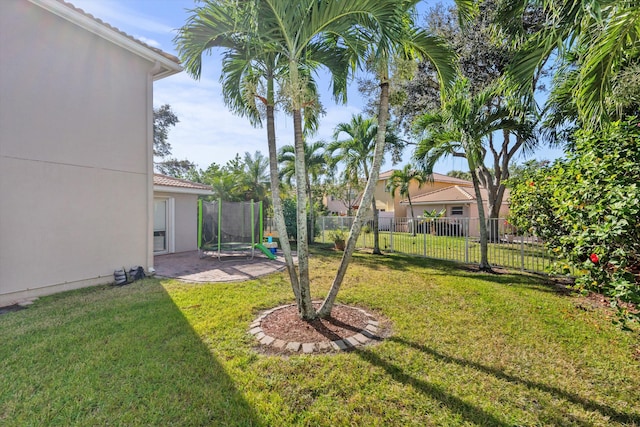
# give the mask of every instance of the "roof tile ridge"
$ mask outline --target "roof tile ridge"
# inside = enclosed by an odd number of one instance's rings
[[[116,32],[141,45],[153,51],[174,62],[179,65],[181,65],[179,58],[160,49],[149,45],[129,34],[91,14],[67,1],[63,0],[55,0],[59,3],[89,18],[111,30]]]

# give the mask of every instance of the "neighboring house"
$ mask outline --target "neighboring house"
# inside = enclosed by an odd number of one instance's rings
[[[423,216],[424,210],[440,212],[444,211],[444,217],[451,219],[457,219],[478,218],[478,206],[474,188],[455,185],[449,187],[443,188],[423,194],[411,197],[411,201],[413,206],[416,217]],[[505,192],[500,211],[500,217],[505,218],[509,211],[508,201],[509,194],[508,189]],[[480,188],[481,196],[484,202],[485,210],[485,215],[488,215],[488,207],[487,203],[488,195],[488,191],[484,188]],[[475,236],[478,232],[478,225],[476,221],[469,224],[469,233]],[[408,201],[404,200],[400,202],[403,206],[408,207]]]
[[[408,204],[402,203],[404,199],[396,189],[395,197],[387,190],[387,184],[389,179],[393,173],[393,169],[381,173],[376,187],[375,194],[378,209],[384,212],[393,212],[393,217],[398,218],[402,218],[410,216]],[[473,183],[469,181],[464,180],[437,173],[433,173],[431,181],[424,182],[419,188],[417,181],[412,181],[409,187],[409,191],[414,209],[414,213],[417,217],[423,210],[417,210],[414,200],[417,196],[453,186],[468,187],[473,191]]]
[[[113,270],[140,264],[146,269],[153,266],[154,243],[153,234],[154,207],[153,182],[153,82],[181,71],[178,59],[138,41],[68,3],[56,0],[1,0],[0,5],[0,201],[0,306],[26,298],[113,281]]]
[[[154,255],[178,252],[193,251],[198,250],[197,235],[197,222],[198,196],[214,195],[210,186],[154,173],[154,216],[153,245]]]

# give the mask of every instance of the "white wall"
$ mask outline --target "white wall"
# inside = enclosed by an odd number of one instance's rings
[[[174,193],[155,192],[153,197],[160,198],[174,198],[174,210],[173,221],[174,231],[173,235],[175,240],[174,245],[176,252],[194,251],[198,249],[197,236],[197,219],[198,199],[198,195]]]
[[[112,280],[113,270],[123,266],[142,265],[147,267],[150,239],[148,235],[150,171],[148,109],[150,105],[149,72],[153,64],[26,1],[0,1],[0,305],[18,299]]]

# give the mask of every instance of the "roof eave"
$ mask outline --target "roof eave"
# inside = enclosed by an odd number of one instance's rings
[[[171,186],[155,185],[153,188],[154,192],[171,193],[189,194],[200,195],[212,195],[214,194],[212,190],[201,189],[187,188]]]
[[[153,81],[181,72],[183,69],[179,64],[174,61],[130,38],[121,33],[110,28],[90,17],[79,12],[59,1],[55,0],[29,0],[29,1],[50,12],[96,35],[151,62],[157,66],[153,68],[159,70],[153,74]],[[161,67],[157,67],[158,63]]]
[[[475,203],[475,199],[474,201],[466,200],[445,200],[441,201],[412,201],[412,205],[414,206],[419,205],[432,205],[453,204],[468,204]],[[400,202],[400,204],[405,206],[409,206],[410,205],[406,202]]]

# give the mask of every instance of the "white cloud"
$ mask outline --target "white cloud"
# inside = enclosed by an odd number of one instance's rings
[[[138,13],[121,2],[112,0],[72,0],[73,5],[114,26],[119,28],[123,26],[128,28],[132,28],[147,32],[159,34],[168,34],[174,32],[174,27],[168,25],[150,17],[149,15]]]
[[[146,44],[152,47],[159,48],[161,47],[161,43],[153,39],[142,36],[137,35],[133,35],[133,37]]]

